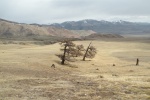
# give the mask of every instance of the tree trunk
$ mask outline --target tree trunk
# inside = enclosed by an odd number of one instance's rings
[[[85,61],[86,56],[89,49],[92,42],[90,42],[89,46],[87,48],[85,53],[83,57],[83,61]]]
[[[140,65],[139,64],[139,59],[137,58],[136,62],[136,66]]]
[[[62,57],[62,61],[61,64],[64,65],[65,61],[66,57],[65,59],[67,49],[67,45],[65,45],[64,49],[64,53]]]
[[[62,60],[61,64],[64,65],[65,59],[64,58],[66,57],[62,56]]]

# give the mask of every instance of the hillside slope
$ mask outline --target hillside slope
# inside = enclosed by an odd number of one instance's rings
[[[92,34],[88,36],[83,37],[86,39],[96,39],[109,38],[125,38],[123,36],[116,34]]]
[[[79,37],[79,36],[70,31],[66,29],[53,27],[54,26],[45,26],[33,25],[25,24],[21,24],[14,22],[4,20],[0,19],[0,36],[15,37],[20,36],[24,36],[26,37],[36,35],[45,35],[50,36],[65,37]]]

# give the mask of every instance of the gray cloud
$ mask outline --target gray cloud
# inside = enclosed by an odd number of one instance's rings
[[[88,19],[107,20],[119,20],[138,21],[145,21],[150,22],[150,8],[149,3],[150,5],[150,0],[0,0],[0,18],[2,18],[14,21],[28,23],[46,23],[61,22],[69,20],[75,20]]]

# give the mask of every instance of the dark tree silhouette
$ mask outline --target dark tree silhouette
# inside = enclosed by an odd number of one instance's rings
[[[63,54],[57,56],[61,59],[61,64],[64,65],[66,60],[69,61],[71,56],[72,58],[75,54],[76,48],[75,50],[75,45],[72,41],[66,40],[63,41],[59,44],[64,48],[60,50],[63,51]]]
[[[140,65],[139,64],[139,59],[137,58],[136,62],[136,66]]]
[[[75,56],[76,57],[83,56],[83,60],[84,62],[85,58],[93,58],[95,56],[96,52],[96,48],[93,46],[91,46],[92,41],[91,43],[90,43],[86,50],[85,54],[82,52],[85,51],[84,46],[82,45],[78,45],[76,46],[73,42],[68,40],[63,40],[65,41],[60,42],[60,44],[62,47],[63,48],[59,50],[63,51],[63,54],[56,55],[61,59],[61,64],[64,65],[65,63],[65,61],[74,61],[75,60]],[[74,58],[74,59],[70,59],[73,58]]]
[[[96,53],[96,49],[93,45],[92,47],[91,44],[93,42],[90,42],[89,46],[87,48],[83,57],[83,61],[85,61],[85,58],[94,58],[97,52]]]

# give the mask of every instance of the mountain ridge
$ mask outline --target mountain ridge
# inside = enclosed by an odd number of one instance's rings
[[[64,28],[70,30],[90,30],[94,31],[98,33],[109,34],[150,34],[150,23],[140,22],[130,22],[121,20],[117,21],[113,21],[113,22],[102,20],[101,21],[90,19],[86,19],[88,20],[71,21],[64,22],[59,24],[60,23],[55,23],[50,25],[52,26]]]
[[[114,22],[104,21],[106,20],[97,21],[99,20],[88,19],[77,21],[69,21],[61,23],[56,23],[48,25],[49,24],[39,24],[33,23],[31,24],[21,23],[10,21],[4,19],[0,19],[0,36],[4,36],[8,37],[15,36],[15,37],[19,36],[28,37],[36,35],[53,36],[60,37],[73,38],[77,38],[90,35],[93,34],[108,34],[110,35],[108,36],[113,37],[110,34],[117,34],[122,35],[126,34],[130,35],[139,34],[141,35],[146,34],[150,34],[150,23],[143,23],[123,21],[122,20]],[[104,36],[100,36],[98,37],[102,37]]]

